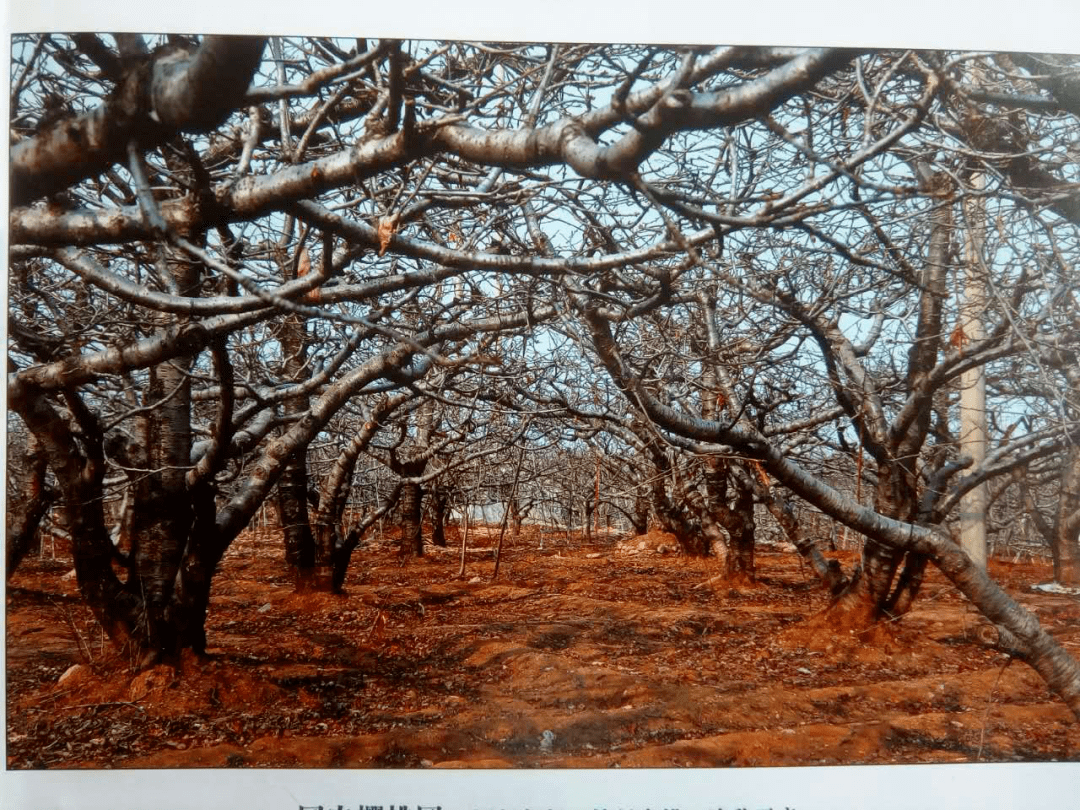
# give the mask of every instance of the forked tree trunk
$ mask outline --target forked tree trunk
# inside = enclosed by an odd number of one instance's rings
[[[732,580],[754,580],[756,575],[754,558],[755,542],[754,492],[745,478],[729,474],[731,465],[727,462],[709,458],[706,484],[711,500],[711,516],[723,529],[727,536],[724,558],[725,577]],[[730,501],[732,492],[729,483],[734,483],[734,500]]]
[[[879,391],[866,398],[854,418],[860,440],[860,453],[867,447],[876,462],[877,482],[874,494],[874,509],[879,515],[909,523],[922,519],[918,513],[920,482],[916,462],[925,445],[934,408],[932,388],[928,386],[928,377],[936,364],[942,341],[943,311],[951,260],[952,205],[953,185],[949,175],[941,174],[922,178],[938,199],[929,214],[930,235],[923,274],[915,339],[908,354],[904,385],[908,392],[930,391],[922,399],[914,416],[902,425],[886,425],[884,418],[870,418],[867,412],[880,412],[882,403]],[[887,616],[896,617],[909,609],[920,588],[926,561],[918,552],[906,552],[867,538],[863,551],[861,571],[855,576],[830,611],[833,622],[841,625],[866,626]],[[904,569],[897,580],[897,573],[903,563]]]
[[[400,554],[405,558],[423,556],[422,520],[423,516],[423,500],[426,493],[423,485],[415,480],[424,475],[433,450],[432,439],[437,426],[435,400],[427,399],[421,403],[415,412],[415,435],[405,444],[404,448],[390,451],[389,466],[398,477],[404,480],[400,498],[401,528]]]
[[[501,562],[503,545],[506,529],[510,517],[511,507],[516,513],[519,481],[526,454],[526,447],[524,444],[520,450],[508,499],[503,503],[503,513],[498,537],[495,549],[492,579],[497,579]]]
[[[689,556],[702,557],[711,554],[714,543],[723,543],[723,537],[711,513],[711,509],[702,493],[695,489],[687,489],[676,496],[681,502],[677,505],[667,491],[666,480],[670,477],[671,469],[665,457],[652,452],[654,469],[651,488],[653,512],[662,530],[675,536],[683,553]],[[687,506],[700,516],[700,526],[694,525],[687,513]],[[714,497],[710,491],[709,498]]]
[[[345,530],[343,522],[357,460],[381,427],[381,422],[410,397],[408,392],[383,399],[366,414],[360,430],[342,450],[322,483],[318,506],[314,512],[315,568],[313,587],[318,591],[341,591],[353,552],[376,515],[380,517],[397,503],[401,487],[395,488],[391,496],[383,505],[367,515],[361,522]]]
[[[334,593],[342,593],[346,579],[352,555],[363,537],[363,531],[357,526],[350,528],[340,543],[335,544],[332,560],[330,586],[329,590]],[[321,582],[317,582],[320,591],[325,589],[321,587]]]
[[[700,527],[693,527],[687,519],[681,515],[676,518],[669,515],[666,521],[660,521],[666,530],[675,535],[679,542],[681,551],[688,556],[704,557],[716,554],[726,557],[730,550],[729,541],[722,526],[723,522],[715,502],[697,489],[686,491],[682,500],[698,515]]]
[[[195,486],[191,493],[192,510],[194,518],[188,541],[188,549],[183,558],[169,609],[167,614],[173,627],[177,654],[186,648],[200,654],[205,652],[207,640],[205,628],[212,580],[228,544],[220,535],[215,524],[216,508],[214,489],[204,482]]]
[[[134,562],[142,595],[147,648],[144,652],[144,663],[175,658],[181,646],[175,613],[185,611],[185,607],[171,608],[173,593],[195,518],[192,499],[186,479],[192,449],[190,357],[181,357],[152,369],[146,399],[155,407],[148,417],[150,475],[146,478],[145,500],[137,505]],[[197,296],[200,276],[198,265],[179,260],[171,268],[180,293]]]
[[[384,515],[398,504],[402,488],[399,484],[382,503],[365,514],[362,520],[353,524],[333,549],[331,561],[331,575],[329,587],[319,589],[342,593],[352,555],[367,531],[375,522],[382,519]]]
[[[738,487],[736,499],[730,511],[728,530],[730,541],[729,553],[725,562],[726,576],[730,579],[745,579],[753,581],[756,577],[755,560],[755,533],[754,498],[752,490],[745,487]]]
[[[184,549],[192,533],[194,514],[187,493],[173,493],[168,486],[152,478],[150,484],[150,497],[140,505],[143,511],[136,522],[137,547],[135,560],[144,597],[145,618],[146,626],[144,631],[148,644],[144,663],[152,663],[157,660],[170,660],[178,654],[181,644],[174,622],[178,617],[172,604],[173,590],[184,555]]]
[[[830,609],[832,623],[839,627],[866,627],[883,618],[899,615],[898,609],[909,607],[914,597],[914,591],[921,578],[916,579],[913,575],[919,564],[917,559],[912,559],[908,577],[902,577],[895,592],[893,586],[899,570],[907,555],[905,551],[868,538],[863,548],[861,568]],[[874,510],[883,516],[904,521],[911,520],[915,509],[914,494],[906,471],[896,464],[879,466]]]
[[[77,442],[71,421],[58,410],[57,404],[38,389],[25,387],[9,400],[9,406],[20,415],[30,431],[40,440],[57,480],[62,521],[72,540],[72,552],[77,582],[84,599],[108,636],[121,646],[132,644],[140,648],[144,646],[146,623],[141,621],[142,603],[141,596],[128,590],[138,578],[129,576],[127,588],[117,577],[113,569],[114,551],[104,518],[103,480],[105,463],[100,434],[88,425],[81,442]],[[87,414],[76,393],[67,393],[65,397],[67,409],[76,417]]]

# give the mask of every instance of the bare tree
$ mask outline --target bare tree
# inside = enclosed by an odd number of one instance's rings
[[[1002,646],[1028,661],[1080,715],[1080,666],[951,537],[958,501],[978,486],[1067,453],[1080,436],[1075,407],[1077,336],[1073,292],[1078,240],[1075,61],[1056,57],[756,47],[680,48],[274,38],[270,49],[261,38],[165,39],[46,35],[14,38],[9,402],[46,456],[74,542],[79,587],[111,636],[137,644],[147,662],[205,645],[203,619],[217,560],[276,486],[296,508],[293,517],[317,581],[338,570],[350,542],[338,512],[359,454],[396,451],[403,494],[446,474],[435,413],[465,412],[487,402],[506,412],[501,448],[520,442],[521,425],[562,422],[566,446],[589,419],[655,464],[688,543],[708,531],[738,547],[753,498],[790,517],[788,498],[800,498],[865,537],[861,568],[846,578],[814,568],[842,593],[831,616],[862,623],[902,614],[917,596],[925,564],[936,564],[1001,630]],[[980,264],[985,338],[957,329],[958,211],[977,197],[988,220]],[[980,462],[958,450],[954,400],[964,373],[986,371],[990,446]],[[140,521],[128,552],[113,547],[101,499],[106,475],[127,481]],[[373,438],[354,446],[347,417],[375,412],[406,392],[416,400]],[[334,438],[339,462],[306,517],[313,444]],[[853,487],[834,489],[822,472],[842,455],[854,465]],[[487,432],[461,417],[452,442],[487,440]]]

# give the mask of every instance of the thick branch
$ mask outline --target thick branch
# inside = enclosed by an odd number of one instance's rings
[[[105,105],[77,117],[60,120],[37,135],[14,146],[11,152],[11,205],[25,205],[41,197],[58,192],[123,160],[128,145],[133,138],[147,148],[161,143],[178,131],[206,132],[214,128],[243,102],[244,94],[259,63],[265,39],[256,37],[210,36],[194,54],[165,50],[147,63],[138,61],[129,65],[123,79]]]

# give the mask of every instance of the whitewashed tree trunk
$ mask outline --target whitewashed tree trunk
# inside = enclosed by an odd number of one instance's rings
[[[979,198],[964,202],[965,238],[965,270],[964,299],[961,311],[960,338],[964,343],[982,341],[986,336],[983,321],[986,293],[983,270],[984,254],[985,206]],[[987,449],[986,383],[985,366],[980,365],[965,372],[961,378],[960,414],[961,418],[960,453],[971,458],[976,469],[984,465]],[[989,485],[985,482],[975,487],[961,499],[959,513],[961,528],[961,545],[975,564],[985,569],[987,562],[987,537],[986,520],[989,501]],[[972,188],[982,189],[986,178],[978,174],[971,179]]]

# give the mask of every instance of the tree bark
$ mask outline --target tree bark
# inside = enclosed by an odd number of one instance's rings
[[[745,478],[729,475],[729,463],[710,458],[710,470],[707,479],[712,499],[712,512],[727,534],[728,540],[724,564],[727,579],[751,581],[755,580],[755,565],[754,561],[755,541],[754,493]],[[734,496],[732,500],[729,486],[734,483]]]
[[[148,62],[134,61],[126,65],[123,77],[104,105],[89,112],[60,120],[40,133],[14,146],[11,152],[11,205],[24,206],[43,196],[58,192],[123,160],[128,144],[135,138],[144,149],[164,142],[178,131],[205,132],[213,129],[241,104],[261,57],[265,42],[264,37],[209,36],[194,54],[156,54]]]
[[[781,497],[770,484],[767,477],[759,468],[752,471],[746,468],[752,465],[733,465],[735,475],[745,478],[748,485],[754,489],[755,495],[766,507],[780,526],[786,538],[809,565],[822,584],[834,595],[838,594],[849,584],[843,573],[839,561],[826,559],[815,542],[804,534],[795,513],[787,499]]]
[[[313,589],[315,585],[315,538],[310,525],[307,504],[308,479],[306,457],[306,446],[297,449],[290,457],[278,482],[277,499],[285,552],[285,559],[291,573],[295,590],[301,592]]]
[[[191,495],[193,518],[188,549],[184,556],[178,573],[168,616],[174,628],[178,650],[190,649],[199,654],[204,653],[206,648],[206,620],[213,577],[228,545],[227,540],[220,535],[215,525],[216,502],[213,487],[204,481],[192,488]]]
[[[321,487],[318,506],[314,516],[315,548],[315,565],[314,588],[320,591],[340,591],[353,550],[362,538],[353,534],[352,527],[342,536],[344,515],[358,458],[381,428],[383,420],[408,399],[409,394],[397,394],[382,400],[366,413],[361,429],[339,454]],[[399,490],[395,490],[391,504],[396,503]]]
[[[432,437],[436,427],[435,400],[428,399],[421,403],[415,413],[415,435],[403,450],[393,449],[390,453],[389,466],[396,475],[404,479],[416,479],[422,477],[435,448],[432,444]],[[418,557],[423,555],[423,541],[422,530],[424,485],[414,480],[404,480],[400,501],[402,528],[400,554],[404,557]]]
[[[746,489],[740,489],[731,512],[734,519],[729,534],[731,538],[731,546],[726,565],[726,575],[732,579],[746,579],[753,581],[756,577],[754,553],[755,553],[755,526],[753,493]]]
[[[399,483],[381,504],[367,512],[362,519],[349,527],[341,541],[334,547],[331,563],[331,576],[329,590],[335,593],[342,593],[352,555],[369,528],[399,503],[402,487]]]
[[[649,497],[643,493],[639,492],[635,494],[633,513],[627,516],[630,518],[633,531],[637,535],[645,534],[648,530],[649,520],[651,511]]]
[[[422,514],[423,489],[420,484],[408,481],[403,484],[399,505],[401,513],[401,536],[399,553],[404,557],[418,557],[423,555]],[[422,469],[415,472],[410,472],[414,465],[405,464],[404,475],[418,475],[422,473]]]
[[[27,478],[17,499],[8,498],[6,525],[6,578],[10,580],[21,562],[40,539],[38,532],[41,522],[56,499],[56,492],[47,485],[48,456],[35,435],[29,434],[25,457],[20,463],[26,466]],[[13,475],[10,456],[8,474]]]
[[[151,369],[151,385],[145,395],[154,408],[148,416],[150,474],[146,477],[145,500],[136,506],[134,561],[143,598],[148,648],[144,651],[145,663],[174,659],[179,653],[181,643],[176,629],[183,606],[172,605],[174,588],[194,522],[193,503],[186,479],[192,450],[190,366],[193,358],[189,354]],[[200,268],[192,262],[179,261],[169,263],[180,295],[191,296],[197,295],[200,278]]]
[[[964,272],[964,299],[959,311],[962,321],[958,326],[957,339],[963,343],[983,341],[986,336],[984,323],[987,292],[983,271],[986,218],[985,204],[978,196],[962,204],[965,217]],[[960,380],[960,422],[959,451],[972,459],[976,469],[984,464],[988,446],[986,400],[986,368],[980,365],[963,373]],[[987,517],[990,493],[988,483],[982,483],[963,496],[959,509],[961,545],[976,563],[984,567],[987,563]],[[977,171],[969,181],[977,192],[985,187],[985,176]]]
[[[446,548],[445,524],[447,511],[448,493],[445,487],[435,486],[431,491],[432,545],[442,548]]]
[[[890,615],[888,607],[899,603],[899,599],[891,599],[891,592],[894,580],[907,552],[892,545],[883,543],[869,537],[864,542],[860,571],[830,609],[838,626],[851,627],[865,627]],[[886,464],[879,467],[878,482],[875,493],[874,510],[880,515],[902,521],[912,519],[915,494],[907,487],[906,472],[896,464]],[[909,606],[914,594],[910,592],[903,603]],[[909,593],[912,586],[905,585]]]
[[[9,395],[9,406],[19,414],[28,428],[40,441],[57,480],[64,525],[72,539],[72,550],[77,582],[84,599],[109,637],[122,646],[132,643],[138,648],[143,646],[145,625],[140,621],[141,601],[137,594],[130,593],[118,579],[113,569],[114,550],[105,524],[103,500],[104,455],[101,434],[88,425],[80,441],[76,441],[73,426],[42,390],[29,386],[19,388],[16,396]],[[70,413],[82,410],[77,394],[69,393],[66,398]]]
[[[277,486],[278,504],[287,564],[297,593],[316,588],[316,540],[311,525],[308,507],[309,479],[307,465],[307,442],[293,448]],[[309,346],[306,321],[300,314],[290,313],[284,317],[278,336],[283,358],[283,378],[293,383],[301,383],[307,373],[307,357]],[[309,274],[311,267],[307,248],[300,246],[293,257],[279,259],[283,281],[288,282]],[[307,394],[298,394],[285,399],[284,406],[285,415],[298,416],[306,413],[311,405]],[[324,251],[330,246],[324,242]],[[324,580],[323,587],[330,587]],[[292,229],[286,229],[287,236]]]
[[[1074,446],[1069,450],[1063,463],[1063,469],[1060,481],[1059,498],[1055,515],[1051,545],[1054,568],[1055,581],[1063,585],[1073,587],[1080,586],[1080,448]]]

